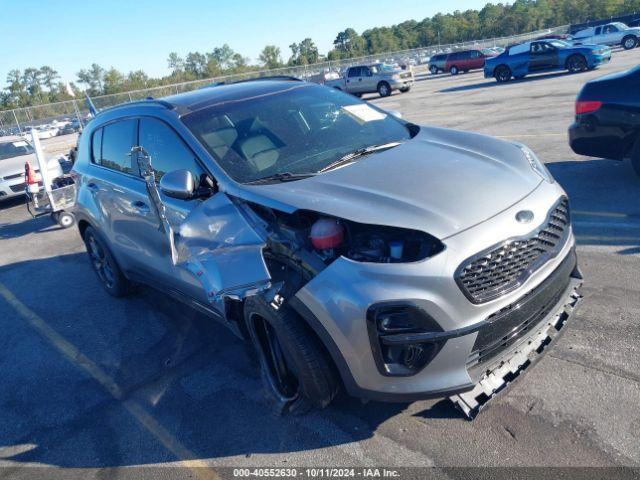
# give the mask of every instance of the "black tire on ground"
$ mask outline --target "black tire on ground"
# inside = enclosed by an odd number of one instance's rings
[[[63,211],[63,212],[58,212],[56,221],[60,227],[67,229],[66,228],[72,227],[75,223],[75,217],[72,213]]]
[[[244,307],[244,318],[260,361],[262,379],[266,398],[275,413],[280,415],[288,413],[301,414],[312,408],[324,408],[330,403],[338,392],[339,384],[338,375],[330,357],[309,326],[286,303],[277,310],[266,302],[260,294],[247,298]]]
[[[379,83],[377,87],[377,91],[380,97],[387,97],[391,95],[392,91],[390,86],[386,81],[385,83],[384,81]]]
[[[582,72],[588,70],[588,64],[586,59],[583,55],[575,54],[568,58],[566,64],[566,69],[571,73],[577,73]]]
[[[406,93],[410,91],[411,87],[407,87],[399,89],[400,92],[402,93]]]
[[[623,38],[623,39],[621,43],[622,46],[625,50],[629,50],[635,48],[638,44],[638,39],[636,36],[632,35],[628,35]]]
[[[640,178],[640,137],[636,141],[634,146],[631,152],[631,163],[635,173]]]
[[[494,78],[495,76],[497,82],[499,83],[503,83],[507,82],[511,79],[512,73],[510,69],[510,68],[505,65],[501,65],[497,67],[496,68],[494,72]]]
[[[455,66],[451,66],[449,71],[451,75],[458,75],[459,71],[458,67],[454,65]]]
[[[106,243],[98,233],[90,226],[83,232],[83,238],[89,257],[92,267],[104,289],[111,295],[115,297],[122,297],[126,295],[130,292],[131,285],[122,272]]]
[[[434,65],[429,68],[431,69],[429,69],[432,75],[436,75],[438,72],[438,68]]]

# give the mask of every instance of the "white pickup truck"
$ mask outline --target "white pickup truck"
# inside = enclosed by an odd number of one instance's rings
[[[345,72],[343,77],[333,80],[324,81],[325,86],[335,88],[359,96],[365,93],[372,93],[376,92],[382,97],[390,96],[393,90],[398,90],[401,92],[408,92],[414,84],[414,76],[410,69],[405,71],[385,64],[375,64],[367,66],[351,66]]]
[[[635,48],[640,42],[640,28],[636,27],[629,27],[625,24],[620,22],[615,22],[604,25],[587,28],[578,32],[573,35],[573,43],[578,45],[585,44],[597,44],[613,46],[614,45],[620,45],[627,50]]]

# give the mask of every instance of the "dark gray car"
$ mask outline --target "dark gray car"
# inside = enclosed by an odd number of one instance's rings
[[[566,195],[535,155],[525,146],[480,135],[411,124],[335,89],[291,80],[260,80],[209,88],[162,99],[126,104],[99,114],[83,132],[74,169],[78,179],[77,219],[93,266],[107,291],[117,297],[128,293],[130,282],[147,283],[216,319],[256,345],[266,389],[282,411],[327,406],[342,384],[351,395],[382,400],[407,400],[448,395],[470,416],[512,376],[527,366],[564,325],[578,301],[580,285]]]

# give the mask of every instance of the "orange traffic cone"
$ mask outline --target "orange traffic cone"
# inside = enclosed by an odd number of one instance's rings
[[[27,186],[29,193],[39,193],[39,186],[37,178],[35,173],[33,169],[27,160],[25,163],[25,182]]]

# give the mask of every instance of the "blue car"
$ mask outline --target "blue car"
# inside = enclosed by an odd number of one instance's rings
[[[572,73],[580,72],[596,68],[597,66],[608,62],[611,58],[611,48],[600,45],[584,45],[576,46],[561,40],[554,39],[533,41],[509,47],[500,55],[486,60],[484,71],[485,78],[494,78],[501,83],[509,81],[513,76],[517,79],[524,78],[527,74],[559,70],[567,70]]]

